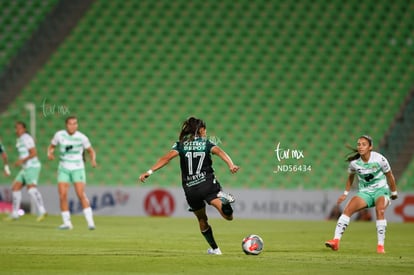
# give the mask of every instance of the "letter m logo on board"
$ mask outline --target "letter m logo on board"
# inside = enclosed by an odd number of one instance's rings
[[[172,215],[175,209],[175,202],[174,198],[168,191],[160,189],[156,189],[148,193],[144,201],[144,208],[146,212],[149,216],[168,216]]]

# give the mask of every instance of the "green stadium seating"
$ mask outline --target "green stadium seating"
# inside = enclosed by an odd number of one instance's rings
[[[314,189],[343,188],[346,178],[346,144],[354,145],[358,135],[369,133],[379,144],[414,81],[413,46],[406,42],[413,27],[411,17],[414,7],[409,1],[350,1],[346,2],[241,0],[237,1],[151,1],[97,1],[67,39],[8,110],[21,110],[26,101],[34,101],[39,108],[44,100],[49,104],[67,107],[80,118],[80,130],[89,136],[98,154],[99,168],[88,168],[88,182],[92,185],[135,185],[140,173],[147,170],[177,139],[182,121],[192,114],[207,120],[208,134],[219,139],[219,143],[242,168],[239,176],[232,176],[220,159],[214,159],[217,175],[224,186],[257,188]],[[39,152],[43,153],[55,131],[64,127],[64,115],[59,112],[45,117],[38,108],[37,119],[37,136]],[[149,181],[157,186],[175,186],[180,184],[178,160],[157,173]],[[275,151],[278,141],[286,149],[303,150],[305,159],[277,162]],[[41,155],[44,167],[41,177],[43,183],[54,184],[56,164],[48,162],[45,155]],[[278,164],[303,164],[312,166],[311,172],[274,173]],[[12,151],[13,123],[2,119],[0,123],[6,145]],[[12,119],[28,119],[20,114]],[[407,184],[404,188],[413,189]]]
[[[33,31],[35,31],[46,15],[54,6],[59,0],[38,0],[36,1],[0,1],[0,73],[3,67],[7,65],[10,60],[18,51],[30,37]]]

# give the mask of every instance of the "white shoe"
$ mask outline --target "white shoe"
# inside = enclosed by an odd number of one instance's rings
[[[223,204],[229,204],[235,202],[235,199],[233,195],[226,193],[222,191],[221,191],[217,193],[217,197],[220,198]]]
[[[220,249],[221,248],[218,248],[214,249],[210,248],[207,250],[207,254],[212,255],[222,255],[222,253]]]
[[[73,229],[73,225],[71,224],[63,224],[59,226],[58,229],[61,230],[71,230]]]
[[[96,229],[95,225],[89,225],[88,228],[90,230],[95,230]]]

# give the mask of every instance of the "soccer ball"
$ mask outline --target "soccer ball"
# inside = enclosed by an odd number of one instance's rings
[[[242,249],[246,255],[257,255],[261,253],[263,249],[264,245],[264,243],[261,237],[257,235],[251,234],[243,239],[242,244]]]

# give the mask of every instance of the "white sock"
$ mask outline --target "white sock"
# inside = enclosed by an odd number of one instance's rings
[[[93,227],[95,226],[93,218],[93,215],[91,207],[87,207],[89,208],[84,208],[83,211],[84,215],[89,227]]]
[[[71,220],[70,212],[68,211],[62,211],[61,214],[64,226],[65,225],[72,225]]]
[[[22,195],[21,191],[20,190],[18,191],[13,191],[12,194],[12,217],[16,218],[19,217],[18,211],[19,211],[21,203]]]
[[[385,219],[383,220],[378,220],[376,221],[377,235],[378,241],[378,245],[384,245],[385,237],[387,222]]]
[[[341,239],[342,236],[345,230],[349,224],[350,220],[350,217],[346,216],[347,215],[342,214],[339,218],[337,222],[337,227],[336,225],[334,239]]]
[[[36,205],[39,215],[42,215],[46,213],[46,211],[43,202],[42,196],[38,189],[34,187],[33,187],[29,189],[28,192],[32,198]]]

